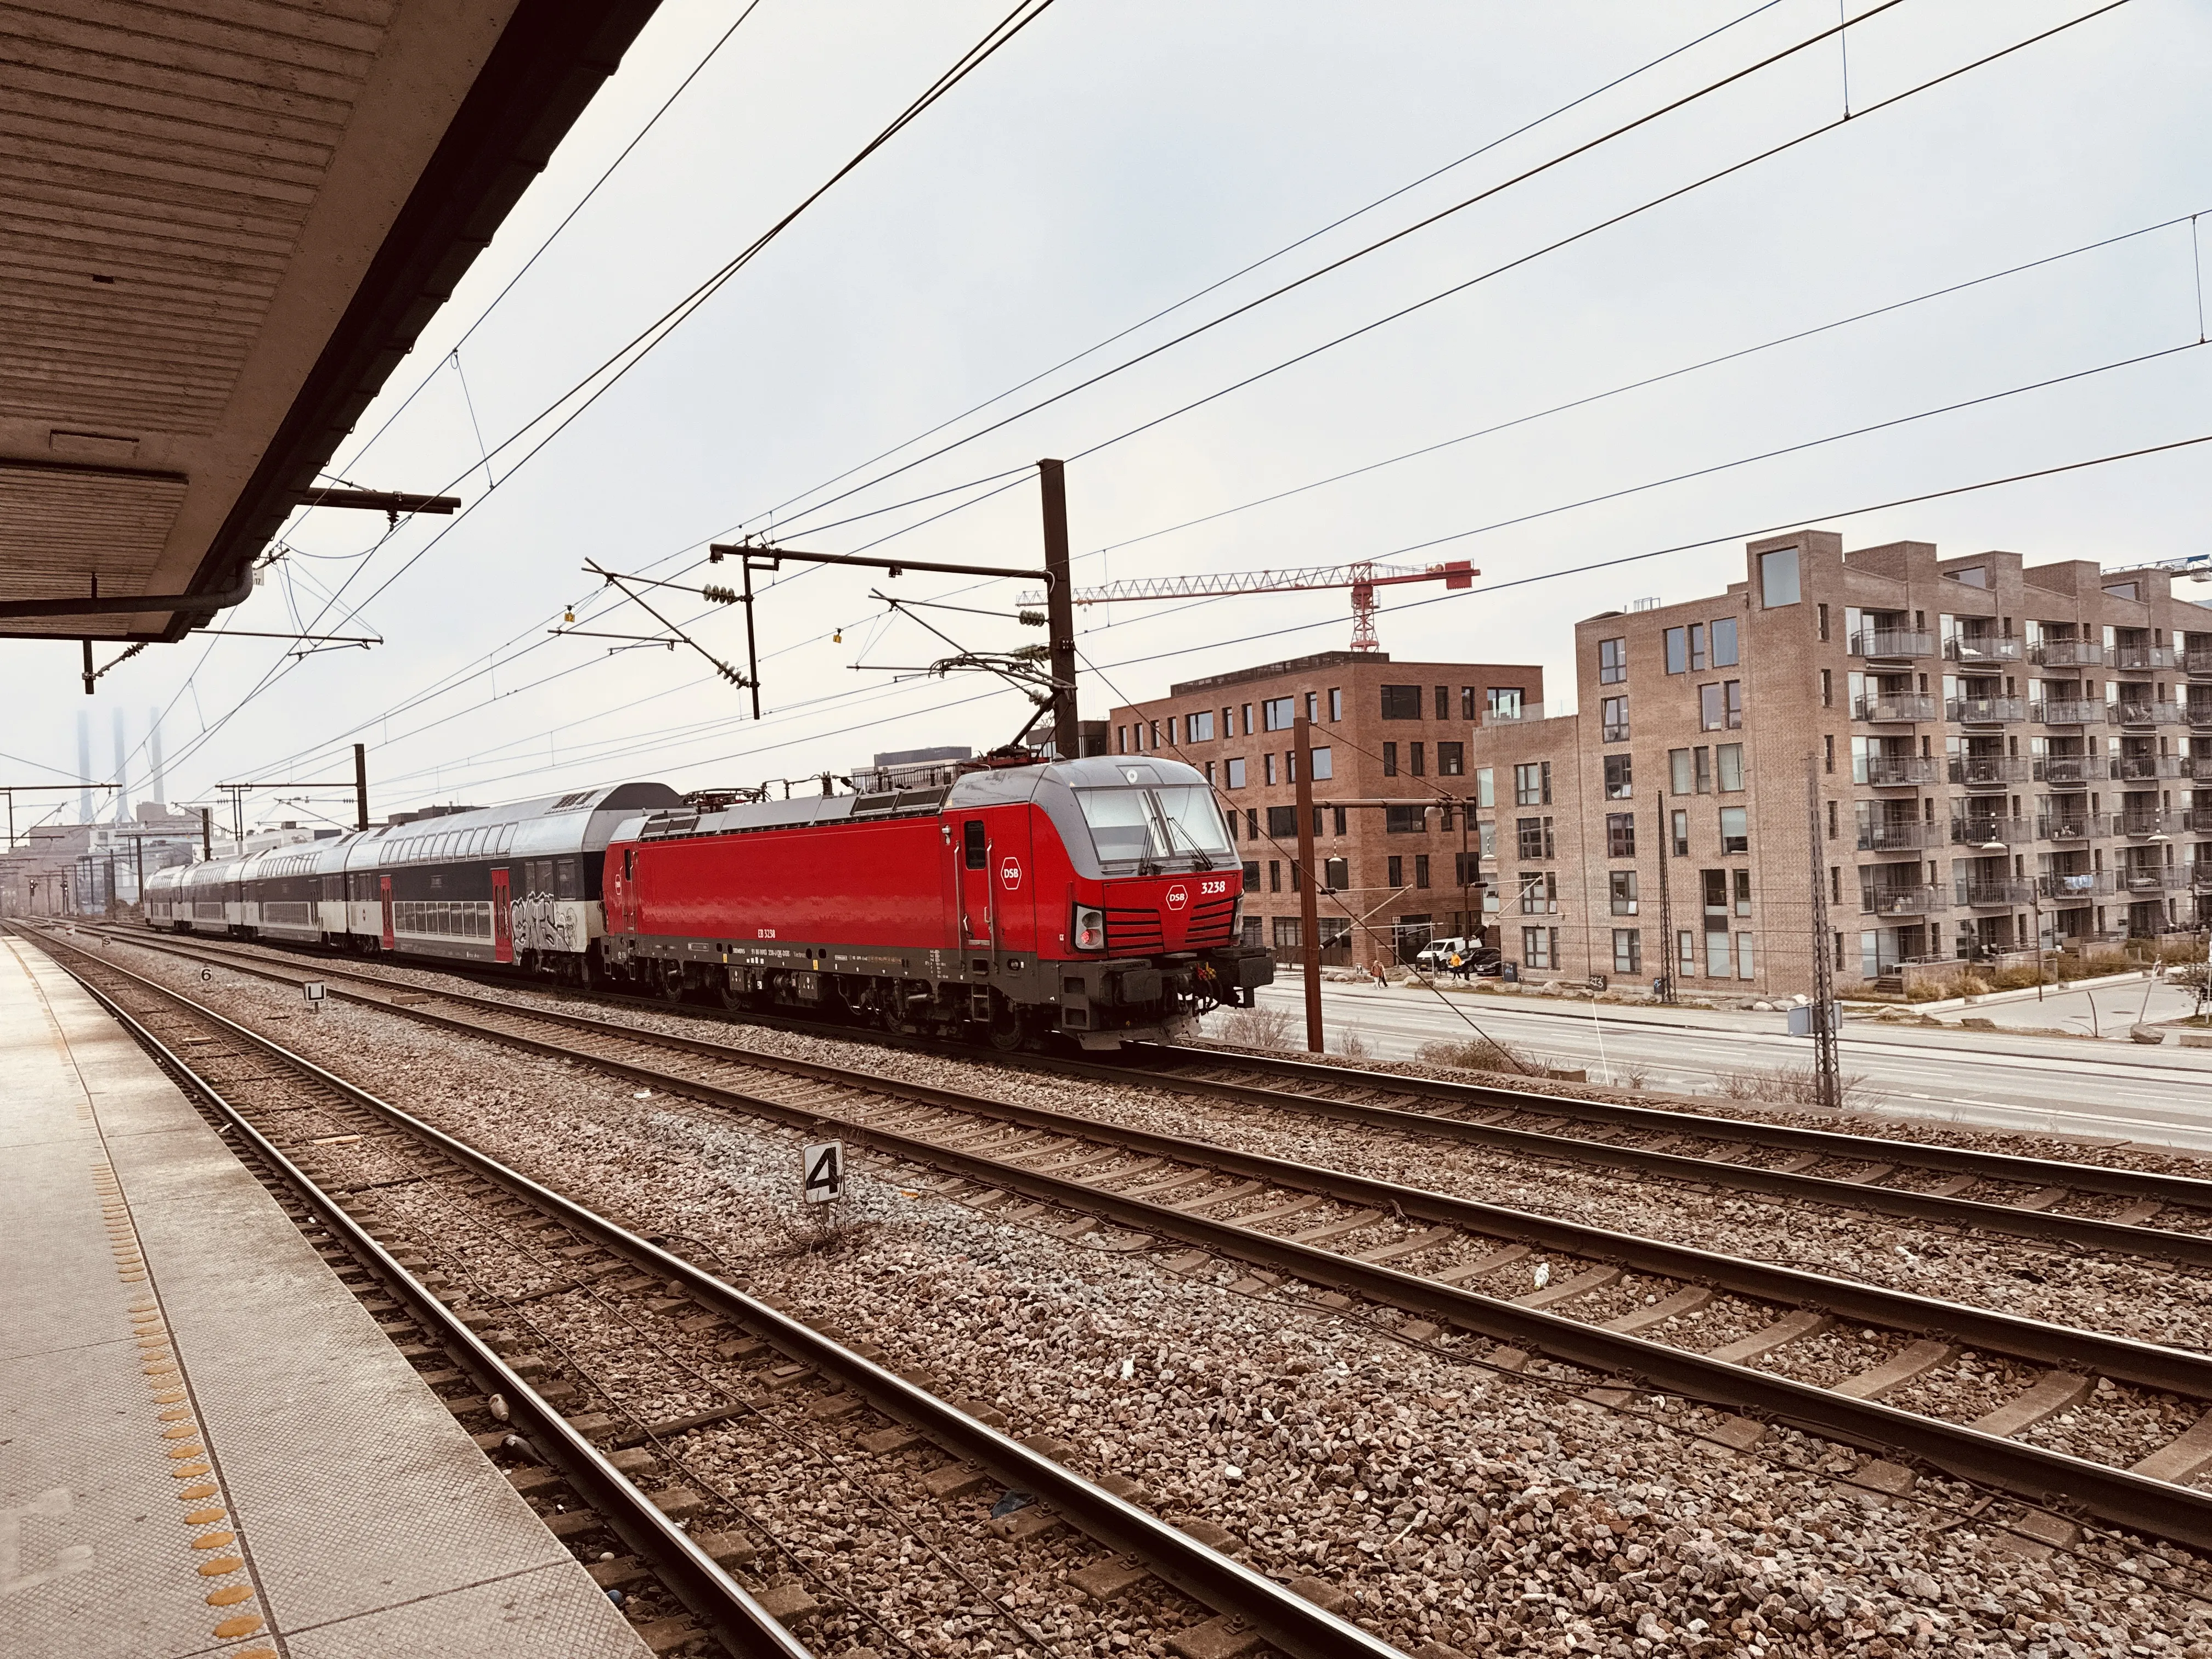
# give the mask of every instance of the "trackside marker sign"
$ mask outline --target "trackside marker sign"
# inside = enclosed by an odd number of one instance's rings
[[[829,1202],[841,1198],[842,1194],[842,1148],[841,1141],[806,1146],[803,1152],[804,1195],[807,1202]]]

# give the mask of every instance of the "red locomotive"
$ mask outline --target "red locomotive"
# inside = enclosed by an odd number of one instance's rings
[[[1091,1048],[1184,1034],[1209,1006],[1251,1004],[1253,990],[1273,976],[1268,952],[1238,942],[1242,869],[1208,785],[1192,767],[1162,760],[1113,757],[1010,765],[969,771],[945,787],[782,801],[721,804],[711,798],[646,812],[615,830],[605,864],[603,967],[676,999],[710,994],[733,1008],[775,1006],[842,1013],[890,1030],[947,1033],[982,1028],[1003,1048],[1057,1031]]]

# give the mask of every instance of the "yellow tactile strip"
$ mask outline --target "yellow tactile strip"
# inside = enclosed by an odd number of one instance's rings
[[[118,1281],[139,1291],[126,1310],[148,1392],[152,1430],[149,1453],[166,1461],[181,1508],[179,1552],[179,1579],[213,1608],[210,1638],[224,1644],[264,1634],[267,1621],[252,1604],[264,1601],[227,1499],[215,1459],[192,1402],[191,1384],[176,1354],[157,1290],[153,1287],[127,1198],[110,1164],[103,1158],[92,1164],[92,1182],[100,1200]],[[279,1659],[275,1648],[258,1646],[232,1650],[226,1659]]]

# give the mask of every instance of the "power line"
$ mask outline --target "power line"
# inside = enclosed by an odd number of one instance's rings
[[[1840,22],[1540,162],[1276,288],[1026,407],[829,499],[809,510],[816,511],[940,457],[1090,388],[1419,232],[1717,93],[1838,34],[1844,26]],[[1862,22],[1904,3],[1905,0],[1881,0],[1857,21]],[[811,533],[811,526],[801,526],[791,533]]]

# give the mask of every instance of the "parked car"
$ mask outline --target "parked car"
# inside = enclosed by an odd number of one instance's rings
[[[1449,938],[1432,943],[1417,956],[1415,965],[1422,972],[1437,974],[1450,972],[1450,958],[1455,952],[1461,954],[1468,965],[1468,971],[1475,975],[1496,976],[1501,970],[1501,954],[1498,950],[1464,938]]]

